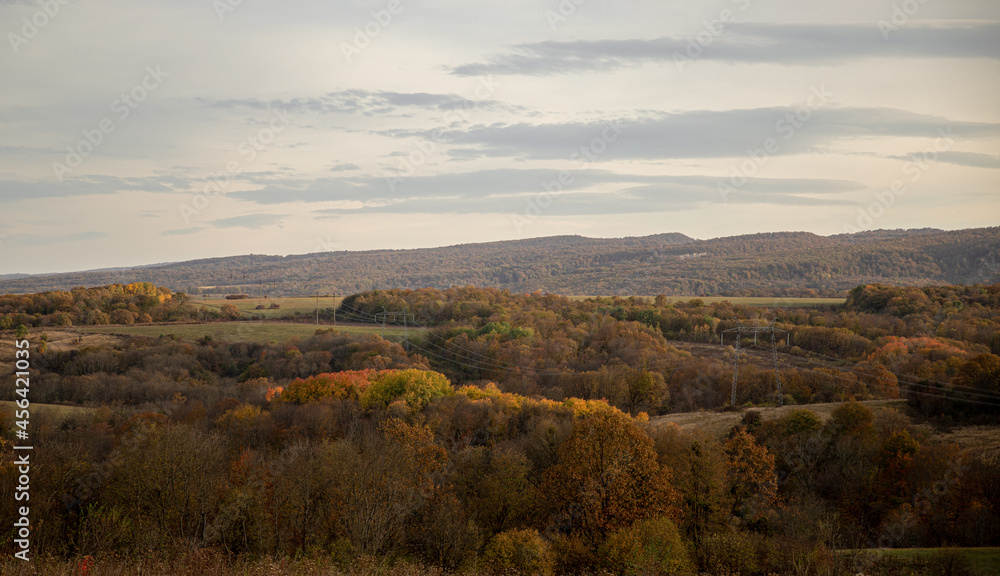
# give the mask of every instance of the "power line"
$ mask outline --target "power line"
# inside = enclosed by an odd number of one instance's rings
[[[735,353],[733,371],[731,397],[731,405],[735,405],[737,392],[739,359],[741,342],[744,334],[752,334],[754,338],[754,345],[757,345],[758,336],[762,334],[770,335],[773,358],[777,400],[779,407],[783,401],[777,351],[777,344],[776,333],[781,332],[787,334],[787,331],[776,328],[777,317],[765,326],[746,326],[741,319],[733,319],[738,323],[737,327],[726,330],[720,336],[720,345],[723,341],[726,333],[736,333]]]
[[[480,360],[438,345],[429,338],[423,342],[453,357],[446,357],[414,343],[413,346],[427,355],[452,364],[475,370],[491,370],[524,375],[547,376],[561,376],[573,370],[540,370],[526,366],[512,366],[505,364],[500,364],[494,359],[469,349],[454,344],[450,347],[484,359]],[[746,326],[737,320],[745,333],[768,334],[772,340],[772,354],[778,386],[779,402],[781,403],[779,362],[777,351],[777,333],[789,333],[786,330],[775,328],[776,319],[766,326]],[[954,401],[966,402],[990,406],[1000,406],[1000,404],[925,392],[921,392],[910,389],[908,393]],[[853,369],[831,365],[808,357],[802,360],[837,370],[842,373],[833,377],[846,378],[845,371],[870,377],[876,374],[855,368]],[[931,385],[907,381],[916,377],[899,374],[887,369],[885,370],[897,377],[897,381],[908,387],[923,387],[926,389],[944,391]],[[370,322],[377,322],[377,316],[342,303],[341,307],[354,312],[348,314]],[[1000,400],[1000,396],[986,390],[971,389],[976,391],[956,390],[963,393],[991,400]],[[929,381],[951,388],[968,388],[937,381]],[[844,360],[805,350],[804,352],[840,361]],[[419,324],[414,319],[414,326],[429,331],[429,327]],[[738,327],[723,332],[741,332]],[[660,367],[660,362],[654,362],[652,367]],[[457,357],[475,364],[459,361]],[[397,321],[395,325],[400,326]]]

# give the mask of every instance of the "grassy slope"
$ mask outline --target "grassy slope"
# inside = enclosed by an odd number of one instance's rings
[[[308,315],[314,313],[318,305],[319,309],[334,308],[338,306],[344,298],[340,297],[322,296],[318,298],[271,298],[264,300],[255,297],[244,300],[227,300],[223,298],[208,298],[192,297],[191,302],[196,305],[201,305],[211,308],[219,308],[225,304],[235,305],[240,311],[249,317],[262,317],[266,319],[291,318],[297,313]],[[268,306],[273,302],[279,305],[280,309],[269,309],[257,310],[256,306],[261,305]]]
[[[708,411],[669,414],[651,418],[651,423],[662,425],[673,423],[685,429],[700,429],[710,435],[721,438],[740,422],[749,410],[754,410],[760,413],[764,420],[778,419],[796,409],[807,409],[813,411],[824,421],[829,420],[833,411],[842,403],[821,403],[816,404],[785,406],[765,406],[748,408],[742,407],[737,410],[720,412]],[[1000,426],[983,425],[973,426],[960,426],[948,429],[937,428],[927,423],[917,425],[937,441],[947,443],[954,443],[965,449],[976,451],[1000,452]],[[871,400],[860,402],[873,409],[883,407],[906,412],[906,400]]]
[[[1000,548],[992,548],[962,548],[944,549],[922,548],[896,549],[878,549],[866,550],[864,554],[875,555],[883,555],[911,562],[924,561],[948,550],[957,550],[970,561],[974,568],[984,575],[995,575],[1000,574]]]
[[[783,406],[766,406],[750,408],[742,408],[738,410],[722,412],[705,411],[670,414],[652,418],[651,422],[655,424],[675,423],[682,428],[698,428],[705,432],[714,436],[721,437],[726,435],[732,427],[738,424],[749,410],[760,412],[764,420],[777,419],[795,410],[806,408],[814,412],[825,421],[829,419],[833,410],[842,403],[822,403],[818,404]],[[901,407],[905,404],[905,400],[873,400],[861,402],[872,408],[879,406],[890,407]]]
[[[31,418],[36,418],[39,414],[44,413],[56,420],[62,420],[68,417],[92,413],[95,409],[86,407],[48,404],[31,403],[29,409],[31,414]],[[17,409],[15,402],[11,401],[0,401],[0,411],[6,412],[10,418]]]
[[[91,326],[75,328],[74,331],[83,334],[108,334],[158,336],[172,334],[182,339],[191,340],[209,336],[217,340],[267,342],[272,341],[283,342],[295,337],[303,339],[313,335],[318,329],[335,328],[331,324],[296,323],[275,321],[271,322],[230,322],[138,325],[126,326]],[[382,334],[381,327],[373,325],[350,325],[338,324],[335,329],[340,332],[356,334]],[[404,328],[388,327],[384,330],[388,340],[403,337]],[[411,329],[412,335],[417,329]]]

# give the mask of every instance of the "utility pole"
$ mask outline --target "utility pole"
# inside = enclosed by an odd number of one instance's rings
[[[742,335],[742,322],[737,330],[737,336],[735,350],[735,354],[733,372],[731,394],[731,405],[735,405],[738,379],[738,369],[739,357]]]
[[[315,314],[316,322],[315,320],[316,325],[319,325],[318,308],[318,290],[316,293],[316,303]]]
[[[776,391],[778,403],[780,407],[783,403],[782,387],[778,365],[776,335],[774,330],[771,330],[772,349],[776,382]]]
[[[408,325],[410,321],[415,322],[415,315],[404,311],[400,312],[389,312],[383,306],[383,312],[376,313],[375,318],[376,324],[381,318],[382,328],[382,336],[384,339],[385,333],[385,327],[387,319],[390,319],[398,325],[399,319],[401,318],[403,322],[404,332],[404,340],[406,349],[409,350],[408,331]]]
[[[783,402],[781,383],[777,351],[777,332],[788,333],[775,327],[777,317],[765,326],[756,325],[747,327],[740,319],[735,319],[737,327],[724,331],[724,333],[736,333],[736,339],[731,398],[731,405],[736,405],[736,394],[738,382],[738,365],[743,334],[753,334],[755,347],[758,342],[758,337],[761,333],[770,335],[776,385],[777,402],[780,407]]]

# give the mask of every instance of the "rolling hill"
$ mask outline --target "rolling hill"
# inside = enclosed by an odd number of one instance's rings
[[[839,295],[859,284],[880,282],[904,285],[991,283],[1000,280],[1000,227],[952,231],[930,229],[878,231],[826,237],[804,232],[770,233],[701,240],[674,233],[640,237],[606,239],[564,236],[404,250],[347,251],[285,256],[251,255],[206,259],[131,268],[0,278],[0,293],[24,293],[126,282],[144,281],[193,294],[222,294],[243,291],[256,294],[263,283],[274,297],[320,293],[345,295],[371,289],[443,287],[469,284],[502,288],[517,292],[542,291],[565,294],[715,295],[732,296]]]

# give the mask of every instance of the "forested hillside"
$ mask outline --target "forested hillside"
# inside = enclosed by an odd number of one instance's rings
[[[417,562],[436,575],[449,570],[484,576],[512,574],[643,574],[830,574],[971,573],[958,556],[932,558],[917,566],[871,562],[849,550],[872,546],[995,546],[1000,543],[1000,463],[994,445],[970,449],[941,440],[926,423],[995,423],[1000,409],[1000,284],[911,288],[867,284],[853,289],[846,305],[825,308],[767,309],[729,304],[608,297],[580,301],[558,296],[468,288],[368,292],[344,299],[341,318],[364,321],[379,310],[408,308],[427,329],[406,346],[379,338],[319,330],[311,337],[266,343],[123,336],[100,344],[43,346],[46,328],[31,328],[30,405],[70,411],[61,418],[40,410],[31,415],[32,475],[33,542],[50,556],[87,567],[59,573],[112,573],[111,566],[185,557],[205,574],[257,573],[226,568],[245,559],[308,559],[344,566]],[[725,405],[730,389],[732,350],[715,340],[737,318],[777,319],[791,341],[780,350],[785,403],[844,401],[825,420],[804,405],[768,420],[752,409],[723,436],[658,423],[653,414]],[[737,402],[758,404],[776,401],[769,349],[761,355],[747,337]],[[0,411],[0,481],[14,485],[12,410]],[[127,291],[108,286],[89,294],[93,304],[109,301],[125,310],[151,291],[138,285]],[[911,407],[869,407],[854,400],[905,397]],[[19,399],[9,361],[0,388],[3,399]],[[0,509],[0,522],[14,525],[14,508]]]
[[[376,289],[475,286],[504,288],[515,292],[545,291],[554,293],[586,295],[821,295],[840,296],[861,283],[884,282],[903,285],[990,283],[1000,280],[1000,227],[955,231],[922,230],[880,231],[826,237],[796,232],[750,235],[699,241],[680,234],[664,234],[637,238],[599,239],[570,236],[463,245],[429,249],[339,252],[286,256],[253,255],[192,261],[136,268],[0,279],[0,292],[25,293],[118,283],[149,282],[186,294],[223,294],[245,291],[255,294],[265,285],[271,295],[349,294]]]
[[[282,342],[229,342],[206,337],[188,341],[172,337],[123,337],[72,346],[67,337],[49,347],[45,330],[62,331],[59,315],[182,318],[206,314],[184,297],[145,283],[6,298],[5,323],[32,319],[30,367],[30,404],[68,413],[32,412],[29,435],[40,449],[32,454],[32,541],[49,555],[88,567],[171,559],[196,551],[204,573],[228,573],[227,564],[249,558],[312,558],[347,566],[400,561],[473,574],[579,574],[598,566],[608,574],[926,573],[931,567],[878,566],[838,551],[874,546],[994,546],[1000,543],[1000,465],[994,445],[972,449],[942,441],[923,423],[995,425],[1000,411],[1000,284],[914,287],[863,285],[851,290],[846,304],[821,308],[760,308],[723,302],[670,302],[666,298],[606,297],[583,300],[482,288],[370,291],[345,298],[338,311],[341,321],[370,322],[383,310],[408,310],[424,329],[404,343],[328,330]],[[659,413],[723,407],[730,398],[734,340],[718,342],[735,319],[771,321],[787,333],[778,347],[783,394],[778,398],[770,350],[744,338],[737,404],[843,402],[825,421],[805,405],[769,420],[750,410],[724,437],[656,422]],[[15,484],[12,405],[0,410],[0,481]],[[9,362],[3,361],[0,397],[27,405]],[[908,406],[868,408],[857,400],[906,398]],[[14,507],[0,509],[0,522],[14,525]]]

